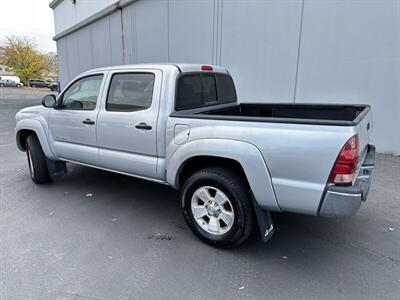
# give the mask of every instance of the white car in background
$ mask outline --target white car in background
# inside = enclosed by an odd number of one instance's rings
[[[7,76],[9,75],[5,76],[1,75],[0,78],[0,80],[10,80],[15,82],[21,85],[22,86],[24,85],[21,82],[20,77],[16,76]]]

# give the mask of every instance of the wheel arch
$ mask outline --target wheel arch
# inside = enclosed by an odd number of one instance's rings
[[[194,156],[184,161],[177,176],[178,176],[178,181],[179,187],[182,187],[186,181],[192,174],[202,169],[212,167],[222,167],[233,171],[241,176],[248,184],[248,180],[242,165],[236,160],[230,158],[222,157],[207,155],[197,155],[199,156]]]
[[[265,209],[280,211],[273,189],[270,175],[266,164],[260,152],[257,147],[249,143],[235,140],[219,139],[202,139],[186,143],[176,150],[168,160],[167,169],[167,182],[176,189],[180,189],[184,179],[194,172],[205,167],[218,166],[224,166],[241,173],[247,181],[257,203]]]
[[[36,120],[22,120],[17,123],[16,130],[16,142],[18,149],[25,152],[26,150],[25,142],[27,137],[33,134],[35,134],[38,138],[44,153],[46,157],[51,159],[55,159],[55,157],[51,150],[50,146],[46,137],[46,135],[41,123]]]
[[[28,136],[33,135],[37,135],[35,131],[30,129],[20,129],[17,133],[16,139],[17,141],[17,146],[20,150],[25,152],[26,150],[26,140]]]

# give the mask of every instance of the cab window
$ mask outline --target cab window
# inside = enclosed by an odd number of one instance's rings
[[[129,112],[143,110],[148,108],[151,106],[152,100],[155,76],[151,73],[122,73],[118,74],[114,74],[111,80],[107,98],[106,107],[106,111],[120,111]]]
[[[94,110],[96,106],[103,77],[103,75],[93,75],[80,79],[71,85],[63,94],[60,109],[71,110]]]

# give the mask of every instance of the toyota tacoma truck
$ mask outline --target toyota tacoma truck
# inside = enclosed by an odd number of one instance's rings
[[[289,212],[326,217],[339,218],[353,215],[367,198],[375,157],[375,147],[369,143],[373,124],[370,105],[362,105],[239,102],[232,77],[226,69],[218,66],[186,64],[144,64],[107,67],[85,72],[74,79],[57,98],[53,95],[44,96],[41,106],[26,107],[16,114],[16,142],[19,149],[26,152],[31,178],[36,184],[45,183],[66,172],[66,161],[166,184],[181,191],[181,204],[185,220],[194,234],[207,243],[220,247],[232,247],[243,243],[255,229],[259,231],[264,242],[275,232],[270,212]]]

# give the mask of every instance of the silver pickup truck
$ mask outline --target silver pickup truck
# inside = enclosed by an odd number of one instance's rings
[[[66,172],[65,162],[71,162],[167,184],[181,191],[181,202],[185,220],[195,235],[211,245],[222,247],[232,247],[245,241],[257,226],[264,242],[270,238],[274,230],[270,212],[290,212],[337,218],[353,215],[367,198],[375,157],[375,147],[369,144],[372,127],[371,108],[367,105],[260,103],[238,103],[234,82],[226,69],[217,66],[184,64],[144,64],[107,67],[88,71],[75,78],[57,98],[53,95],[44,96],[42,105],[23,109],[16,114],[16,140],[19,150],[26,151],[32,180],[36,183],[50,182],[51,178]]]

